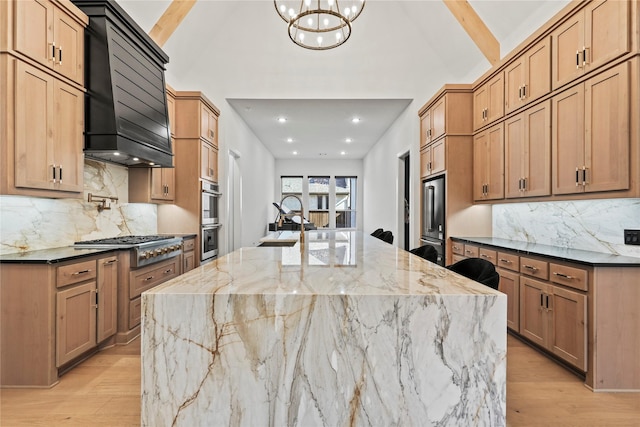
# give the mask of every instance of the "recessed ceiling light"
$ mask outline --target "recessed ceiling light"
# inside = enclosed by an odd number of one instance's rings
[[[131,160],[135,161],[139,161],[139,158],[135,157]]]
[[[279,117],[277,120],[281,123],[284,123],[288,120],[284,117]]]
[[[115,156],[119,156],[121,154],[119,152],[115,152],[113,153]]]
[[[360,118],[356,117],[355,116],[352,120],[353,123],[358,123],[362,120]]]
[[[293,151],[292,154],[294,155],[298,155],[298,151]]]
[[[345,141],[346,143],[350,143],[354,141],[353,140],[352,138],[346,138]]]
[[[290,143],[294,142],[293,141],[293,139],[291,138],[287,138],[287,142]]]
[[[156,164],[153,162],[149,162],[149,165],[153,166]]]
[[[346,152],[345,151],[341,151],[340,154],[342,155],[346,155]]]

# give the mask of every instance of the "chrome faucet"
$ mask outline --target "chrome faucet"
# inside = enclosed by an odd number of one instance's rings
[[[279,205],[281,209],[285,200],[290,197],[297,199],[300,204],[300,214],[301,218],[300,225],[300,244],[304,244],[305,240],[304,239],[304,209],[303,204],[301,200],[298,196],[291,194],[284,196],[281,200]],[[283,222],[285,217],[291,214],[282,214],[280,211],[279,215],[278,228],[282,227]]]

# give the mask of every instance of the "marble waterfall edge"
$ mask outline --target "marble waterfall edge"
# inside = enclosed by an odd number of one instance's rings
[[[435,295],[414,295],[222,294],[192,293],[143,293],[142,367],[143,371],[142,424],[146,426],[236,426],[441,425],[506,425],[506,298],[501,294]]]

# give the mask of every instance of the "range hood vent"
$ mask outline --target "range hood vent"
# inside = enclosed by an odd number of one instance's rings
[[[72,0],[89,18],[89,25],[85,31],[85,64],[86,76],[85,85],[87,89],[85,108],[85,155],[92,158],[132,166],[174,166],[168,119],[164,70],[169,58],[114,0]]]

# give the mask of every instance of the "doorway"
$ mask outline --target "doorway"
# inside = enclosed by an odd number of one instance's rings
[[[410,208],[411,204],[410,193],[410,152],[408,151],[399,155],[398,186],[398,201],[399,223],[398,230],[401,235],[400,236],[401,247],[406,250],[410,250],[411,239],[410,238]]]
[[[242,185],[240,163],[240,154],[232,150],[229,150],[228,165],[228,169],[227,208],[227,254],[242,246],[241,224],[242,212]]]

